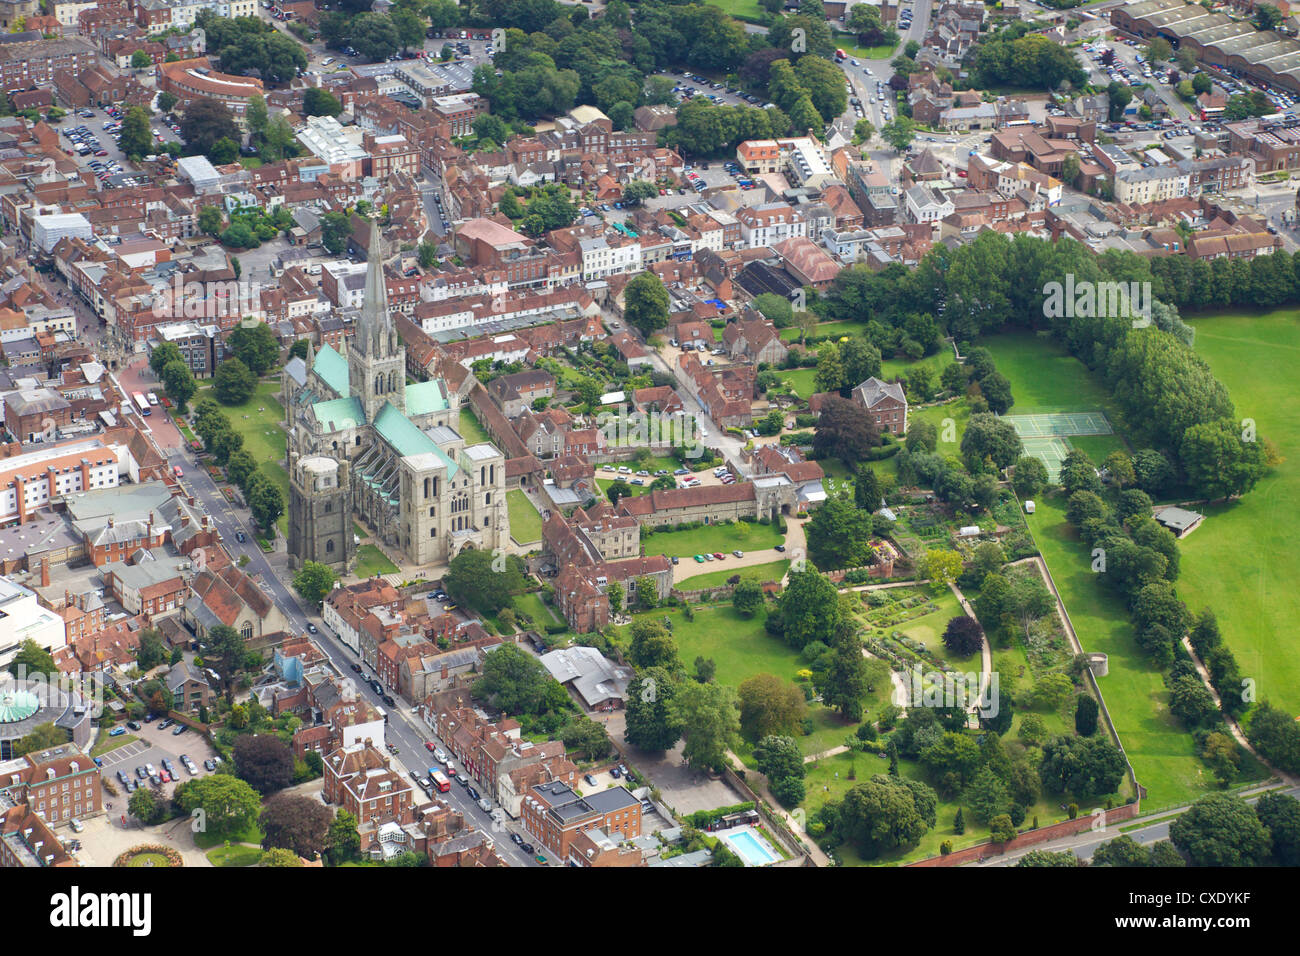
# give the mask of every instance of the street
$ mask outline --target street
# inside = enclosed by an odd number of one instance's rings
[[[351,664],[357,659],[325,626],[319,615],[308,615],[256,542],[246,513],[239,513],[230,505],[207,472],[178,448],[167,453],[171,464],[181,464],[186,472],[181,484],[204,505],[234,560],[246,555],[249,559],[245,572],[260,575],[277,604],[289,619],[297,633],[306,633],[309,622],[315,625],[319,632],[311,637],[329,658],[341,676],[352,677]],[[353,680],[358,696],[390,713],[385,738],[401,751],[393,760],[397,768],[409,777],[409,771],[427,772],[433,761],[423,742],[430,739],[450,753],[450,749],[419,720],[404,702],[390,709],[364,680]],[[539,865],[509,840],[509,831],[496,830],[489,815],[471,800],[463,788],[454,785],[449,793],[438,795],[464,815],[467,822],[490,835],[500,856],[514,866]],[[516,825],[509,825],[509,829],[517,829],[529,843],[535,840]],[[238,544],[236,530],[244,531],[247,541]]]

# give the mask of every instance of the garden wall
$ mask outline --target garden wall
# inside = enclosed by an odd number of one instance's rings
[[[913,867],[938,867],[957,866],[1024,849],[1056,839],[1074,835],[1088,830],[1093,826],[1094,818],[1089,814],[1082,814],[1077,818],[1018,834],[1015,838],[1002,844],[989,842],[959,850],[945,856],[937,856],[907,864]],[[1105,821],[1108,827],[1113,823],[1126,821],[1136,817],[1139,812],[1140,802],[1136,802],[1106,811]]]

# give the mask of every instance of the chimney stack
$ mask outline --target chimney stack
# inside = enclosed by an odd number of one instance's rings
[[[41,558],[40,570],[41,578],[41,587],[48,587],[50,584],[50,562],[48,556]]]

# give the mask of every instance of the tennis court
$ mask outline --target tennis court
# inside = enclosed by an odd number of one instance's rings
[[[1022,439],[1024,455],[1037,457],[1045,464],[1050,482],[1055,483],[1059,480],[1060,469],[1065,458],[1071,449],[1068,439],[1061,437],[1050,436],[1046,437],[1027,437]]]
[[[1113,430],[1105,414],[1099,410],[1079,412],[1060,412],[1006,416],[1022,439],[1050,437],[1104,435],[1112,434]]]

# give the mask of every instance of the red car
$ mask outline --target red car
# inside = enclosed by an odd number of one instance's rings
[[[724,555],[720,552],[715,552],[713,557],[717,560],[724,560]]]
[[[430,741],[426,741],[425,745],[427,750],[432,753],[435,749],[434,743]]]

